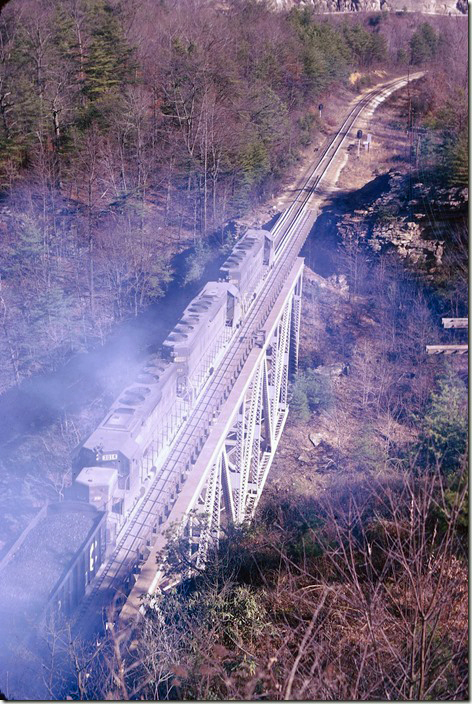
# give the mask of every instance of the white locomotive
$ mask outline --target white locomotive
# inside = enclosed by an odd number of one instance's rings
[[[250,309],[273,262],[273,238],[268,231],[250,229],[236,245],[220,270],[221,280],[208,282],[186,308],[178,323],[163,343],[161,354],[150,359],[132,384],[123,390],[102,422],[80,447],[74,463],[74,481],[70,491],[71,498],[88,502],[107,514],[107,547],[111,547],[115,541],[117,532],[126,522],[134,506],[144,494],[156,475],[179,428],[188,416],[195,402],[240,324]]]

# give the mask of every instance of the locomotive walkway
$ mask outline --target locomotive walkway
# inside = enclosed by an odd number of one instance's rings
[[[296,361],[303,262],[298,255],[316,219],[319,206],[334,184],[339,166],[339,153],[346,139],[354,135],[356,120],[363,114],[371,112],[393,92],[407,85],[408,77],[401,77],[374,88],[354,101],[338,131],[327,143],[314,165],[303,177],[294,200],[277,221],[271,232],[275,247],[275,261],[241,327],[234,335],[225,353],[198,399],[189,417],[182,425],[155,480],[124,529],[112,553],[99,572],[77,615],[75,629],[83,638],[103,629],[104,610],[114,602],[119,609],[126,600],[122,613],[123,620],[132,619],[138,614],[142,595],[153,592],[158,578],[156,556],[165,544],[164,531],[171,525],[183,525],[201,503],[200,515],[209,515],[207,530],[200,530],[197,550],[204,551],[219,526],[223,494],[227,500],[231,481],[235,481],[236,469],[229,459],[229,433],[239,435],[240,459],[246,457],[247,470],[238,470],[236,495],[238,507],[230,497],[233,517],[250,518],[260,496],[288,411],[286,395],[289,360]],[[265,453],[261,448],[262,428],[270,423]],[[419,79],[423,73],[415,73],[408,80]],[[257,467],[253,469],[254,457],[258,452]],[[135,584],[133,572],[139,572]]]

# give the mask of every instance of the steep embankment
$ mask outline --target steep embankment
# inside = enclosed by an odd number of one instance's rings
[[[285,486],[311,493],[341,476],[376,471],[390,466],[393,458],[402,457],[421,432],[421,422],[438,379],[449,367],[458,377],[462,409],[466,414],[467,357],[448,360],[426,356],[425,344],[465,342],[466,331],[442,330],[441,316],[467,316],[467,188],[419,181],[416,164],[421,162],[404,127],[406,93],[395,95],[361,126],[373,136],[369,152],[362,149],[358,158],[356,141],[348,147],[349,159],[339,178],[337,193],[322,214],[304,250],[307,264],[304,287],[304,314],[302,318],[301,375],[294,387],[290,421],[280,444],[269,480],[279,487]]]
[[[36,508],[62,492],[68,480],[72,450],[98,423],[113,398],[128,382],[150,346],[158,347],[200,285],[205,264],[211,266],[208,242],[212,236],[223,249],[231,248],[234,234],[229,221],[278,191],[285,176],[292,171],[301,149],[321,130],[314,101],[329,90],[335,91],[359,60],[344,31],[295,16],[290,19],[252,3],[236,5],[224,14],[217,3],[171,3],[130,3],[84,2],[55,4],[35,0],[24,14],[21,1],[12,0],[0,18],[4,49],[1,74],[8,105],[0,122],[1,249],[0,334],[0,414],[5,420],[0,431],[1,505],[5,519],[0,532],[0,547],[9,542]],[[185,286],[188,253],[193,246],[192,282]],[[375,39],[372,28],[361,31],[368,43]],[[34,56],[43,73],[34,72]]]

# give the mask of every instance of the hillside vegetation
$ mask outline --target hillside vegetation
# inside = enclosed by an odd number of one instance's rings
[[[435,334],[434,302],[425,298],[424,283],[407,271],[395,252],[375,258],[360,249],[354,253],[341,245],[338,263],[351,288],[349,297],[319,289],[306,273],[301,370],[292,387],[290,418],[253,524],[238,529],[228,528],[218,550],[210,556],[208,567],[173,590],[150,601],[148,612],[130,639],[126,632],[110,639],[105,690],[115,698],[132,696],[157,699],[222,700],[465,700],[468,695],[468,553],[467,408],[466,365],[426,358],[425,346]],[[168,573],[186,577],[188,566],[188,543],[171,538],[165,554]],[[344,371],[330,376],[322,373],[336,365]]]
[[[443,51],[449,29],[424,31],[415,41],[417,19],[383,15],[331,20],[317,18],[307,9],[273,14],[262,2],[235,2],[224,8],[215,3],[99,0],[12,0],[3,10],[0,21],[0,186],[3,195],[0,305],[2,333],[0,351],[6,362],[0,376],[0,391],[36,372],[59,364],[75,352],[103,342],[113,323],[142,309],[162,295],[173,274],[171,257],[185,246],[197,246],[197,257],[205,257],[205,243],[212,233],[223,245],[228,237],[227,222],[277,190],[282,177],[296,161],[300,146],[307,145],[319,126],[317,106],[356,68],[364,74],[379,64],[399,70],[428,61]]]
[[[461,209],[441,203],[441,216],[451,215],[442,265],[433,267],[401,257],[392,245],[379,252],[372,250],[362,231],[411,211],[427,215],[426,227],[436,227],[429,199],[439,192],[458,195],[445,175],[453,173],[441,145],[458,133],[452,122],[437,124],[433,149],[406,157],[394,190],[385,185],[391,209],[376,207],[363,222],[357,209],[363,196],[338,192],[330,203],[339,237],[334,259],[336,273],[327,286],[307,269],[305,273],[300,370],[292,385],[290,416],[253,524],[227,528],[219,547],[211,554],[207,567],[188,577],[188,544],[172,535],[164,555],[168,575],[184,579],[179,586],[146,602],[147,612],[134,631],[110,632],[87,682],[81,681],[77,691],[81,698],[196,700],[465,700],[468,696],[468,597],[467,364],[425,356],[425,344],[453,341],[453,331],[438,332],[438,318],[449,311],[467,315],[466,256],[460,243],[466,236]],[[428,78],[411,96],[413,106],[425,90],[434,98],[429,110],[420,109],[413,119],[401,96],[396,107],[399,133],[412,124],[419,130],[453,94],[436,95]],[[417,186],[421,178],[428,194],[421,203],[411,201],[410,180]],[[315,262],[322,237],[322,223],[313,234]],[[346,224],[356,209],[351,228],[357,228],[357,238],[351,237]],[[375,192],[374,205],[382,202],[382,193]],[[431,159],[427,178],[424,159]]]
[[[2,325],[0,391],[105,339],[114,322],[138,313],[162,295],[174,275],[171,257],[192,245],[191,267],[200,272],[211,242],[223,248],[232,243],[229,222],[278,191],[300,155],[322,129],[317,104],[329,102],[331,92],[360,90],[379,79],[373,69],[400,74],[423,66],[428,74],[410,95],[398,124],[411,142],[396,196],[374,212],[374,224],[394,222],[406,210],[424,210],[431,230],[438,230],[437,209],[465,188],[467,169],[467,29],[453,20],[379,13],[357,17],[319,18],[306,8],[273,14],[265,4],[240,0],[227,5],[201,1],[12,0],[0,17],[0,183],[2,191],[0,315]],[[253,524],[229,527],[204,570],[188,574],[188,545],[172,535],[164,555],[169,576],[181,578],[179,586],[146,602],[146,614],[133,632],[118,632],[116,614],[109,613],[110,628],[97,644],[72,642],[69,630],[55,631],[50,663],[42,671],[54,697],[120,700],[464,700],[468,697],[467,586],[467,371],[457,363],[425,359],[425,345],[436,341],[439,313],[467,314],[466,233],[462,216],[440,231],[445,246],[443,262],[433,270],[399,258],[394,250],[375,252],[366,245],[367,222],[344,227],[339,218],[335,276],[345,276],[345,292],[321,290],[306,275],[300,372],[291,385],[292,404],[288,424]],[[67,464],[38,433],[32,452],[35,469]],[[61,428],[64,448],[81,440],[76,428]],[[62,682],[64,656],[70,657],[76,682]],[[339,210],[348,197],[343,193],[332,203]]]
[[[452,143],[460,151],[464,66],[446,86],[438,80],[445,72],[439,64],[411,96],[413,110],[400,108],[398,131],[412,130],[413,152],[406,157],[389,209],[368,213],[374,224],[393,221],[404,212],[420,212],[436,238],[439,219],[452,216],[440,231],[445,257],[436,268],[400,257],[392,246],[376,254],[362,237],[366,223],[356,223],[357,239],[341,224],[357,206],[342,193],[333,199],[331,209],[338,214],[339,239],[335,262],[337,278],[344,275],[347,287],[320,288],[316,278],[306,272],[300,372],[294,381],[289,421],[254,523],[239,529],[229,528],[206,569],[150,602],[147,614],[134,633],[111,636],[104,689],[110,696],[200,700],[465,700],[468,696],[468,602],[467,365],[425,356],[425,344],[454,341],[451,331],[437,332],[441,314],[467,314],[466,232],[461,209],[446,203],[463,184],[449,153]],[[187,544],[171,539],[166,555],[169,574],[187,575]],[[417,139],[427,124],[431,140],[422,148]],[[423,189],[425,195],[419,203],[412,198]],[[456,117],[443,117],[446,104]]]

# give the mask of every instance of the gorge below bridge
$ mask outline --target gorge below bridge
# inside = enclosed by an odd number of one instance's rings
[[[388,96],[424,75],[419,72],[391,80],[366,91],[352,102],[339,128],[318,153],[316,161],[302,178],[291,203],[280,216],[270,233],[274,243],[274,261],[260,287],[241,328],[233,336],[188,417],[181,427],[151,486],[123,531],[110,558],[103,566],[81,607],[77,622],[81,634],[90,633],[90,628],[103,620],[104,609],[113,601],[123,623],[129,623],[139,617],[143,597],[154,593],[163,578],[156,559],[166,543],[166,528],[173,525],[189,542],[189,554],[197,567],[203,564],[210,544],[217,541],[222,522],[239,524],[251,518],[258,504],[288,413],[288,386],[290,378],[297,370],[302,288],[303,261],[298,255],[316,220],[320,206],[335,185],[344,159],[342,148],[346,140],[356,137],[358,119],[369,117]]]

